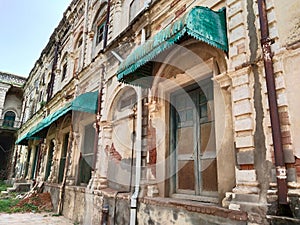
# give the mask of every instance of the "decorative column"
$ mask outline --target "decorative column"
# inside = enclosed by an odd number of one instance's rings
[[[116,37],[119,33],[121,29],[121,25],[122,25],[121,21],[122,17],[121,19],[122,14],[121,16],[122,8],[122,1],[118,0],[118,2],[117,0],[114,7],[115,7],[114,13],[113,24],[114,30],[113,28],[114,34],[113,32],[113,37]]]
[[[49,183],[51,183],[55,182],[57,175],[56,160],[57,162],[56,157],[56,152],[58,147],[58,143],[56,139],[55,139],[53,140],[52,140],[54,145],[53,150],[53,156],[51,164],[50,174],[48,179]],[[49,152],[52,149],[48,149]],[[47,160],[49,160],[48,158]]]
[[[67,170],[67,176],[66,181],[67,185],[71,185],[69,186],[75,185],[76,179],[76,162],[75,160],[80,157],[76,157],[76,152],[77,152],[80,154],[80,151],[78,152],[78,139],[79,141],[80,136],[79,132],[73,130],[72,135],[69,136],[69,142],[71,146],[69,147],[68,152],[69,157],[67,157],[67,160],[69,160],[69,162]]]
[[[29,179],[31,179],[31,174],[34,172],[32,171],[34,168],[34,158],[36,151],[36,145],[32,145],[31,148],[31,152],[29,165],[27,177]]]
[[[45,164],[44,164],[46,156],[47,149],[45,143],[42,143],[40,146],[40,157],[39,155],[40,159],[39,164],[37,166],[38,173],[37,176],[37,180],[38,182],[43,181],[44,176]]]
[[[4,105],[7,92],[9,90],[10,86],[10,85],[2,83],[0,83],[0,114],[1,118],[0,116],[1,120],[3,117],[2,112],[3,114]]]
[[[112,125],[106,122],[102,122],[102,126],[101,126],[99,138],[98,147],[99,148],[96,165],[94,184],[94,188],[100,190],[98,189],[103,189],[107,187],[108,183],[107,177],[108,163],[108,155],[106,149],[112,145]]]
[[[149,117],[148,132],[148,162],[147,162],[149,167],[147,171],[147,179],[148,183],[146,196],[150,197],[154,197],[159,195],[159,191],[157,183],[161,180],[157,180],[157,175],[156,171],[160,171],[161,167],[160,169],[157,162],[160,162],[158,154],[159,148],[162,146],[159,146],[160,142],[160,136],[163,136],[160,132],[164,130],[163,126],[162,128],[161,126],[165,123],[161,123],[161,105],[159,102],[158,98],[155,96],[153,96],[149,98],[148,109],[149,114],[148,119]],[[161,163],[158,164],[161,165]],[[159,176],[158,179],[160,179]]]

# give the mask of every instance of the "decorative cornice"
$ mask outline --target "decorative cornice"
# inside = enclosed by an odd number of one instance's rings
[[[3,83],[18,87],[22,87],[26,81],[26,78],[21,77],[16,75],[3,72],[0,71],[0,82]]]

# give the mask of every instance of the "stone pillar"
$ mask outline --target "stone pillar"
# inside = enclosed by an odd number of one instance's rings
[[[37,166],[38,172],[37,177],[37,181],[39,181],[39,182],[44,180],[45,165],[45,161],[47,149],[45,143],[42,143],[40,146],[40,157],[39,155],[40,159],[39,164]]]
[[[52,140],[54,144],[53,151],[53,156],[51,164],[50,174],[48,180],[50,183],[54,183],[56,181],[57,177],[57,170],[56,161],[57,163],[56,156],[58,147],[58,143],[56,139],[55,139],[53,140]],[[50,150],[49,148],[48,151]]]
[[[160,103],[157,101],[156,97],[151,97],[150,96],[148,105],[149,119],[150,117],[149,125],[148,129],[149,129],[148,143],[150,148],[148,153],[149,155],[149,168],[147,172],[147,178],[148,182],[147,191],[146,195],[150,197],[154,197],[159,195],[159,189],[157,183],[160,181],[157,181],[157,175],[156,171],[160,171],[160,169],[157,165],[158,161],[158,157],[157,153],[160,147],[158,143],[160,142],[158,137],[163,135],[159,132],[165,129],[161,127],[159,127],[163,124],[160,119],[161,117],[160,111],[161,107]]]
[[[107,178],[108,162],[108,155],[106,150],[108,145],[110,147],[112,143],[112,128],[111,124],[106,124],[108,123],[103,124],[102,122],[102,128],[99,136],[98,149],[99,149],[97,158],[96,167],[96,171],[94,183],[94,188],[97,189],[102,189],[107,187],[107,182],[108,182]]]
[[[80,136],[79,132],[75,131],[73,131],[72,135],[69,136],[69,143],[71,143],[71,145],[68,152],[69,156],[67,157],[69,161],[69,164],[67,170],[67,177],[66,181],[67,185],[75,185],[76,181],[76,166],[78,166],[78,159],[77,161],[77,165],[75,160],[79,158],[75,155],[77,151],[80,155],[80,151],[78,149],[78,141],[80,137]]]
[[[7,92],[9,90],[10,86],[10,85],[2,83],[0,83],[0,114],[1,118],[0,116],[1,120],[3,117],[2,112],[3,114],[4,105]]]
[[[31,153],[29,165],[27,177],[29,179],[31,179],[31,176],[34,165],[34,158],[36,151],[37,150],[36,145],[32,145],[31,149]]]
[[[252,223],[262,224],[265,219],[266,209],[266,183],[268,183],[268,175],[269,171],[266,155],[266,149],[264,123],[263,119],[265,115],[264,106],[266,102],[262,99],[261,76],[261,71],[257,65],[259,48],[259,40],[257,36],[257,18],[255,14],[258,5],[253,1],[231,0],[226,2],[227,12],[227,20],[229,52],[229,61],[228,75],[231,77],[232,83],[231,93],[234,140],[236,151],[236,166],[235,171],[236,185],[231,196],[229,207],[231,209],[247,211],[249,220]]]

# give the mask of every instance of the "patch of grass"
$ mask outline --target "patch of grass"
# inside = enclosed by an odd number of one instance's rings
[[[9,198],[5,199],[0,199],[0,212],[11,213],[12,211],[12,207],[14,207],[17,203],[18,205],[19,199]]]
[[[6,191],[7,189],[7,185],[2,181],[0,181],[0,193],[2,191]]]
[[[2,180],[0,180],[0,193],[2,191],[6,191],[8,187],[13,187],[10,185],[4,184],[6,183]]]
[[[11,213],[26,212],[36,212],[38,211],[38,207],[34,205],[29,203],[25,203],[22,207],[14,207],[10,209]]]

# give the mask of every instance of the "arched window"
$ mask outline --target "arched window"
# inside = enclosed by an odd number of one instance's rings
[[[78,36],[74,46],[74,54],[75,58],[74,59],[74,63],[73,76],[76,75],[76,74],[79,70],[83,63],[82,60],[82,56],[83,42],[82,31]]]
[[[129,13],[129,20],[130,22],[148,5],[150,1],[148,0],[132,0],[130,4]]]
[[[106,38],[107,34],[106,33],[106,16],[107,12],[106,11],[107,5],[105,5],[101,7],[97,13],[93,23],[93,30],[95,34],[94,38],[95,44],[96,47],[101,46],[103,47],[103,45],[101,45]]]
[[[63,58],[62,57],[61,66],[61,74],[62,72],[61,81],[62,81],[66,78],[68,71],[68,67],[67,62],[68,64],[67,59],[67,55],[66,52]]]
[[[13,111],[9,111],[5,113],[4,117],[3,126],[8,127],[14,127],[14,123],[16,115]]]

